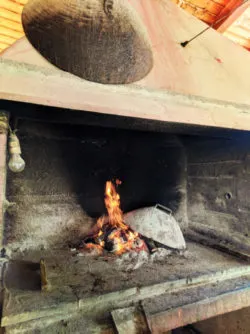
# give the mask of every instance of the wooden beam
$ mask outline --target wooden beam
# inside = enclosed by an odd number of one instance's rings
[[[234,24],[236,20],[240,18],[249,7],[249,5],[248,1],[247,1],[238,8],[227,18],[226,18],[224,22],[219,26],[218,31],[222,33],[226,31],[228,29]]]
[[[217,17],[216,20],[218,23],[216,24],[215,22],[214,27],[216,29],[221,26],[226,19],[232,15],[233,15],[233,10],[237,8],[243,3],[243,0],[229,0],[225,2],[225,5],[220,12]]]
[[[227,293],[211,298],[200,301],[196,303],[190,304],[160,313],[153,315],[149,315],[148,320],[153,334],[157,334],[164,333],[169,330],[177,328],[185,325],[190,324],[210,318],[219,315],[227,313],[241,309],[250,306],[250,288],[246,288],[244,289]]]

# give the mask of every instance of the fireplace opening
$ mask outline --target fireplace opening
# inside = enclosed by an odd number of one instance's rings
[[[63,124],[56,124],[18,120],[18,134],[22,148],[22,155],[26,163],[25,171],[16,174],[9,171],[7,179],[7,199],[12,204],[7,211],[6,218],[5,241],[13,251],[41,248],[60,248],[78,241],[80,237],[88,232],[97,219],[105,214],[104,192],[106,182],[120,180],[119,191],[121,199],[121,210],[125,213],[137,209],[154,206],[158,203],[165,206],[171,210],[178,223],[183,227],[187,224],[186,163],[186,158],[183,145],[178,137],[174,135],[77,125]]]
[[[152,324],[158,313],[187,304],[196,303],[205,296],[210,298],[249,285],[250,268],[248,264],[250,253],[249,231],[250,225],[248,215],[250,204],[248,193],[250,178],[250,133],[206,130],[203,135],[194,134],[191,130],[167,131],[148,130],[126,126],[89,125],[67,121],[67,111],[60,122],[44,118],[19,117],[15,123],[26,168],[20,173],[7,172],[6,196],[3,237],[4,255],[9,261],[4,274],[9,297],[4,299],[3,324],[9,326],[26,324],[37,319],[36,309],[43,314],[55,314],[55,322],[72,318],[76,324],[80,321],[78,311],[84,312],[85,316],[107,325],[109,317],[106,313],[114,309],[141,305]],[[32,276],[33,284],[20,284],[19,280],[26,280]],[[120,218],[117,224],[117,211]],[[113,314],[114,320],[119,314]]]
[[[222,250],[229,248],[231,252],[243,257],[248,257],[248,242],[247,237],[249,233],[248,212],[248,199],[245,194],[248,183],[248,166],[249,148],[247,144],[248,133],[232,132],[222,132],[214,136],[199,136],[95,126],[77,124],[40,121],[20,117],[17,124],[18,132],[26,167],[22,173],[14,173],[8,170],[6,193],[8,204],[5,216],[4,233],[4,244],[9,253],[16,254],[29,250],[40,250],[73,248],[87,236],[100,218],[107,213],[107,204],[104,199],[105,185],[109,182],[118,193],[122,213],[135,212],[144,208],[153,208],[157,205],[165,207],[171,213],[186,239],[215,246]],[[137,223],[135,233],[144,234]]]

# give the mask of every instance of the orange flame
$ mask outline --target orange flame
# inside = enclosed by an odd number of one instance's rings
[[[124,222],[123,213],[120,207],[120,195],[118,194],[114,185],[111,181],[107,181],[105,191],[105,205],[108,213],[108,217],[102,217],[98,219],[97,224],[99,231],[97,236],[102,238],[103,232],[102,228],[107,224],[111,225],[111,227],[115,229],[108,235],[108,240],[113,242],[113,252],[118,255],[124,253],[133,248],[136,248],[135,244],[140,241],[142,242],[137,233],[133,232]],[[99,245],[103,247],[105,246],[105,242],[103,240],[99,242]]]
[[[105,199],[105,205],[107,209],[109,218],[109,223],[114,227],[121,228],[121,229],[126,231],[129,227],[123,223],[123,215],[122,211],[120,207],[120,196],[116,191],[115,187],[110,180],[106,182]]]

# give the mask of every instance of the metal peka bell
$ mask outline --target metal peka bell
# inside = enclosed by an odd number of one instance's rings
[[[153,66],[153,58],[151,46],[146,29],[138,14],[126,0],[30,0],[24,8],[22,15],[22,22],[25,33],[31,44],[49,61],[61,69],[67,71],[87,80],[107,84],[121,84],[130,83],[141,79],[147,75]]]

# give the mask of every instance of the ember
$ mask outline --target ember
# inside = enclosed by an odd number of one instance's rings
[[[122,254],[131,250],[136,251],[147,250],[147,246],[138,233],[134,232],[129,226],[124,223],[123,213],[120,207],[120,197],[116,190],[115,185],[110,181],[106,181],[105,198],[105,205],[109,216],[103,216],[99,218],[96,225],[94,229],[95,232],[91,235],[87,236],[84,241],[84,246],[83,248],[87,250],[94,249],[98,250],[98,254],[100,254],[100,250],[106,250],[115,254],[118,255]]]

